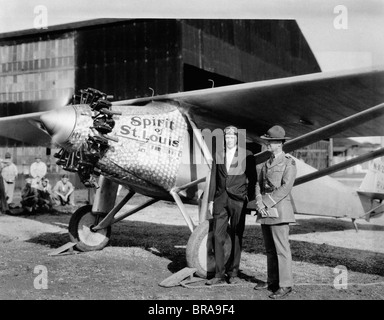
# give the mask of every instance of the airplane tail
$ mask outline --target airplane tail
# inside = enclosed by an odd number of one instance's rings
[[[369,169],[362,182],[357,192],[361,196],[366,197],[371,200],[372,204],[372,209],[366,212],[365,218],[368,222],[371,217],[377,217],[381,216],[384,212],[384,202],[383,204],[384,196],[384,162],[379,158],[370,162]]]

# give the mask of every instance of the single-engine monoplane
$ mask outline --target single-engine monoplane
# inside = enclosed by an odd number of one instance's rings
[[[213,144],[218,147],[223,128],[230,124],[242,129],[244,148],[251,143],[259,146],[254,155],[255,163],[264,162],[270,155],[262,149],[259,136],[275,123],[285,127],[288,136],[295,137],[283,146],[286,153],[323,139],[338,136],[384,136],[384,68],[371,68],[344,72],[319,73],[185,92],[120,101],[114,101],[106,94],[91,88],[83,90],[73,100],[72,104],[49,111],[0,118],[0,135],[49,147],[54,143],[62,148],[56,155],[57,161],[65,170],[76,172],[86,187],[97,189],[93,203],[82,207],[73,213],[69,225],[69,235],[80,251],[99,250],[107,245],[111,235],[111,225],[160,200],[170,200],[176,203],[191,232],[187,247],[187,264],[197,269],[200,276],[205,276],[214,269],[214,258],[210,244],[211,233],[208,206],[208,192],[212,160],[215,155]],[[367,218],[383,212],[382,192],[356,191],[329,177],[330,173],[384,155],[384,148],[319,171],[296,159],[298,174],[291,196],[295,213],[336,217]],[[126,212],[120,211],[136,192],[152,199]],[[195,225],[185,209],[186,202],[198,205],[199,225]],[[119,184],[130,190],[118,204],[116,196]],[[230,238],[228,238],[228,257],[230,252]],[[251,200],[248,208],[253,209]]]

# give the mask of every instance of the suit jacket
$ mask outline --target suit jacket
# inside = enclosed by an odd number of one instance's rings
[[[217,162],[214,158],[211,175],[209,194],[209,201],[215,201],[214,207],[214,211],[219,210],[220,205],[224,205],[220,200],[226,201],[221,196],[225,191],[231,199],[242,201],[247,200],[248,188],[248,181],[255,177],[256,173],[252,174],[252,168],[255,173],[255,165],[248,165],[254,158],[251,152],[247,150],[245,159],[238,159],[238,152],[237,150],[231,164],[229,171],[227,171],[225,163],[225,155],[217,155]]]
[[[271,164],[268,161],[256,166],[257,176],[256,191],[256,208],[265,206],[268,208],[277,208],[280,217],[275,218],[269,217],[263,218],[259,212],[257,215],[257,221],[263,224],[273,225],[274,224],[295,222],[294,211],[291,203],[290,192],[293,186],[296,176],[297,171],[294,159],[289,155],[282,152],[279,156],[275,158]],[[271,185],[271,189],[267,187]]]

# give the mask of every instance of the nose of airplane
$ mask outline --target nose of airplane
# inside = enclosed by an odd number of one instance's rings
[[[67,106],[61,107],[48,112],[41,115],[40,120],[44,125],[47,131],[52,137],[53,141],[63,146],[68,140],[75,126],[76,122],[76,113],[75,109],[71,106]]]

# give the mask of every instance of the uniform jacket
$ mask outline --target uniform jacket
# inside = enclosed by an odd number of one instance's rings
[[[256,174],[251,175],[251,170],[256,167],[253,165],[249,165],[249,161],[254,159],[251,153],[247,151],[245,159],[238,159],[238,153],[237,150],[232,161],[229,171],[227,171],[225,163],[225,155],[217,155],[217,161],[214,160],[212,167],[209,194],[209,201],[215,201],[214,206],[214,212],[220,204],[217,200],[225,191],[231,199],[242,201],[247,200],[248,190],[248,182],[251,178],[256,176]]]
[[[259,212],[257,215],[257,221],[263,224],[273,225],[274,224],[295,222],[294,211],[291,203],[290,192],[293,186],[296,176],[297,171],[294,159],[289,155],[283,152],[275,158],[272,163],[265,162],[256,166],[257,176],[256,191],[256,207],[277,208],[280,217],[269,217],[263,218]]]

